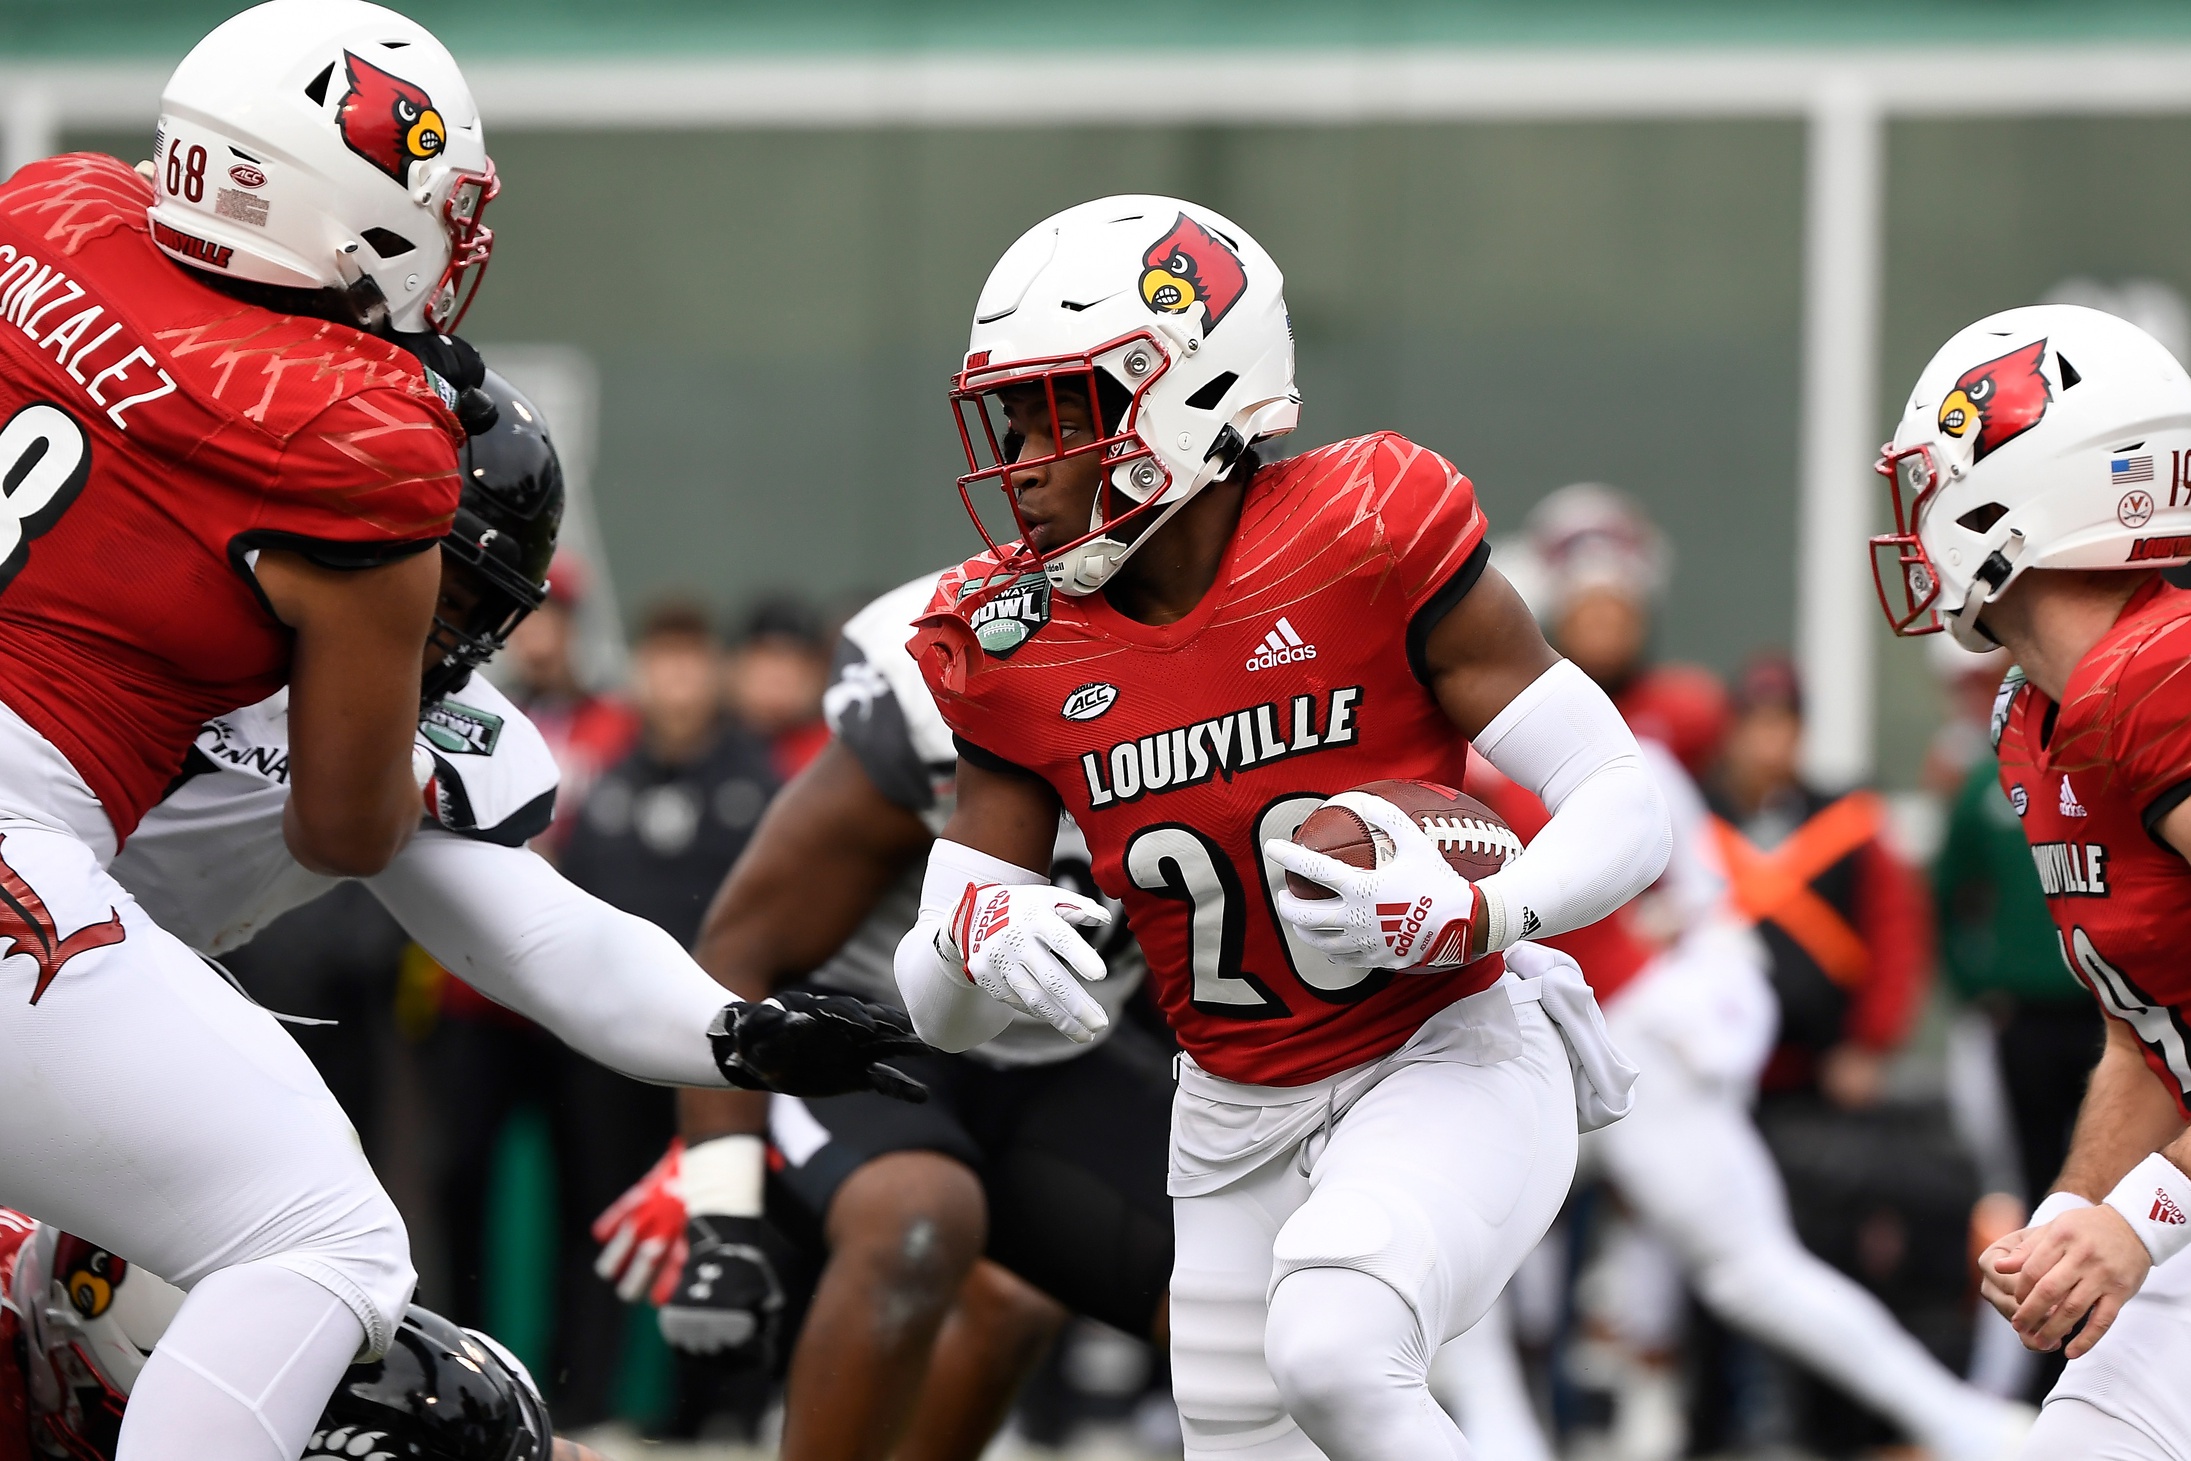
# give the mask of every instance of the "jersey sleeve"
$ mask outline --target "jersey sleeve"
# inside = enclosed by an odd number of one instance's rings
[[[936,805],[938,781],[950,777],[955,756],[951,735],[906,645],[913,619],[925,610],[934,592],[935,574],[902,586],[869,604],[846,623],[835,657],[831,682],[824,696],[824,712],[832,732],[861,763],[880,792],[891,802],[916,812],[927,812]]]
[[[2138,808],[2147,832],[2157,838],[2159,823],[2191,795],[2191,619],[2170,622],[2131,655],[2116,689],[2117,719],[2113,750],[2124,790]]]
[[[326,408],[286,443],[262,514],[247,535],[251,547],[291,547],[327,567],[364,567],[392,560],[431,545],[449,529],[461,490],[458,462],[461,429],[446,411],[404,391],[385,386],[348,395]]]
[[[1488,525],[1469,479],[1439,454],[1393,435],[1379,440],[1380,476],[1390,478],[1378,510],[1397,561],[1394,580],[1407,618],[1408,664],[1418,680],[1428,683],[1427,644],[1433,630],[1476,584],[1489,562]]]
[[[542,733],[498,690],[476,674],[470,684],[435,705],[421,717],[418,741],[431,755],[436,773],[430,789],[432,813],[429,824],[466,839],[520,847],[546,830],[552,821],[559,781],[558,767]]]

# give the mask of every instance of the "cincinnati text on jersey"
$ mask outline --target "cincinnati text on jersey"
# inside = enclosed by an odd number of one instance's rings
[[[225,719],[208,722],[197,739],[196,749],[212,760],[253,772],[272,782],[287,784],[289,777],[289,754],[286,745],[257,743]]]
[[[2032,844],[2031,850],[2045,896],[2053,897],[2105,897],[2108,893],[2105,868],[2107,849],[2103,844],[2067,842],[2049,842]]]
[[[1268,701],[1209,719],[1083,753],[1080,759],[1093,809],[1201,784],[1220,774],[1229,781],[1235,773],[1324,749],[1353,745],[1359,737],[1356,717],[1363,689],[1355,686],[1332,689],[1326,696],[1294,695],[1286,707]]]
[[[85,288],[61,270],[7,244],[0,244],[0,319],[20,329],[43,352],[51,351],[57,364],[122,431],[129,427],[123,413],[131,408],[174,393],[178,386],[147,349],[127,335],[115,340],[124,328],[119,319],[98,328],[107,311],[103,304],[92,302]],[[83,372],[94,353],[99,354],[101,367],[88,377]],[[108,399],[116,390],[136,391],[119,399]],[[40,332],[50,316],[56,322]]]

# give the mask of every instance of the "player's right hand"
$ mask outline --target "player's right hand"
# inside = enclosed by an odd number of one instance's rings
[[[789,1245],[763,1218],[707,1214],[691,1217],[686,1230],[687,1257],[659,1311],[659,1327],[667,1344],[687,1354],[716,1356],[738,1368],[767,1368],[773,1364],[785,1306],[785,1290],[781,1275],[792,1255]]]
[[[946,935],[969,980],[993,999],[1017,1011],[1045,1021],[1077,1043],[1088,1043],[1109,1026],[1108,1014],[1080,985],[1107,977],[1103,960],[1076,929],[1108,927],[1112,916],[1101,904],[1048,883],[1011,884],[968,884]]]
[[[591,1234],[603,1246],[595,1265],[597,1275],[615,1285],[619,1299],[630,1304],[649,1296],[657,1305],[665,1302],[686,1257],[686,1208],[680,1172],[685,1143],[674,1137],[665,1154],[646,1174],[592,1223]]]

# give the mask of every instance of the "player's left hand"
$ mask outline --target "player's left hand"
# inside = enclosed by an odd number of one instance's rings
[[[1373,869],[1359,869],[1285,839],[1266,841],[1264,853],[1277,866],[1335,891],[1336,898],[1300,899],[1281,884],[1275,895],[1276,911],[1308,944],[1336,962],[1357,967],[1388,969],[1445,968],[1467,963],[1472,959],[1480,901],[1475,887],[1450,867],[1431,839],[1401,809],[1372,796],[1345,803],[1392,842],[1392,855]]]
[[[732,1086],[803,1097],[818,1097],[868,1090],[915,1104],[927,1100],[928,1091],[924,1084],[885,1062],[889,1057],[924,1053],[930,1048],[915,1035],[909,1018],[901,1011],[848,996],[785,990],[767,1000],[732,1003],[720,1012],[708,1033],[719,1069]]]
[[[2089,1351],[2111,1327],[2125,1302],[2139,1290],[2152,1266],[2151,1254],[2127,1221],[2105,1204],[2065,1212],[2040,1227],[2020,1229],[1990,1246],[1980,1258],[1981,1292],[2013,1325],[2028,1348],[2045,1353],[2061,1347],[2071,1360]]]
[[[598,1276],[615,1285],[619,1299],[630,1304],[646,1297],[659,1306],[666,1301],[685,1262],[687,1213],[681,1175],[684,1140],[674,1137],[665,1154],[646,1174],[592,1222],[591,1235],[603,1246],[594,1266]]]

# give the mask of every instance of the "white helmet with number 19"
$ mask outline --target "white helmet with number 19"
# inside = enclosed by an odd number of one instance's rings
[[[1883,609],[1897,634],[1926,634],[1945,628],[1970,649],[1992,647],[1978,622],[1982,610],[2028,569],[2158,569],[2191,562],[2191,376],[2151,335],[2112,315],[2075,305],[2042,305],[2004,311],[1969,326],[1944,345],[1921,375],[1877,468],[1892,486],[1897,531],[1872,538],[1874,575]]]
[[[489,257],[493,236],[480,219],[498,187],[470,90],[450,53],[418,22],[364,0],[271,0],[230,18],[191,49],[162,92],[150,215],[155,242],[172,258],[210,273],[274,286],[345,292],[359,321],[407,331],[454,331]]]
[[[1069,208],[1030,229],[999,259],[980,295],[965,362],[951,393],[971,471],[958,484],[977,526],[989,538],[970,492],[985,481],[1009,491],[1011,470],[1096,452],[1107,467],[1087,534],[1041,558],[1054,587],[1073,596],[1095,592],[1166,517],[1235,464],[1249,445],[1293,430],[1299,416],[1291,334],[1279,267],[1249,235],[1215,211],[1170,197],[1122,194]],[[1054,394],[1059,384],[1079,389],[1100,421],[1094,439],[1041,459],[1025,458],[1002,422],[999,392],[1036,385]]]

